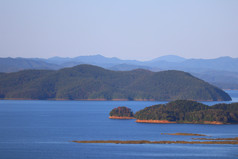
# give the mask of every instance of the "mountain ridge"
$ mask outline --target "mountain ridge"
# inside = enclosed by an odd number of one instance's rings
[[[175,69],[184,71],[188,71],[195,70],[199,68],[207,70],[214,70],[223,71],[238,72],[237,68],[238,66],[238,58],[233,58],[226,56],[213,59],[186,59],[182,57],[174,55],[168,55],[159,57],[148,61],[126,60],[122,60],[118,58],[114,57],[110,58],[97,54],[98,55],[82,56],[78,56],[73,58],[65,57],[67,58],[59,57],[54,57],[46,59],[40,58],[0,58],[0,64],[4,63],[5,67],[2,67],[1,72],[14,72],[25,69],[37,69],[41,67],[33,67],[30,65],[26,67],[21,68],[21,67],[15,70],[14,69],[7,71],[7,68],[11,66],[12,63],[8,63],[3,60],[11,60],[15,63],[19,62],[16,60],[23,60],[28,61],[26,60],[37,62],[40,64],[40,62],[44,65],[49,64],[45,69],[60,69],[66,67],[71,63],[72,63],[71,67],[75,66],[79,64],[87,64],[96,65],[101,67],[108,68],[123,64],[128,65],[134,65],[144,67],[154,67],[158,68],[162,70]],[[18,63],[19,66],[22,63]]]
[[[48,59],[36,58],[0,58],[0,72],[16,72],[21,70],[32,69],[39,69],[58,70],[63,68],[72,67],[81,64],[87,64],[96,65],[107,69],[119,71],[128,71],[139,68],[146,69],[155,72],[166,70],[178,70],[188,72],[203,79],[204,80],[217,86],[223,89],[238,89],[238,58],[233,58],[226,56],[213,59],[187,59],[174,55],[163,56],[147,61],[123,60],[114,57],[108,58],[98,54],[99,55],[84,56],[80,56],[73,58],[65,57],[67,58],[57,57],[53,57]],[[172,62],[170,57],[175,58],[182,59],[182,61]]]
[[[60,70],[53,71],[47,70],[27,70],[14,73],[8,73],[0,74],[0,97],[3,99],[12,99],[16,98],[27,99],[39,99],[46,100],[50,99],[71,100],[93,100],[97,99],[112,100],[118,99],[131,100],[165,100],[186,99],[203,101],[231,100],[230,96],[219,88],[213,86],[206,82],[195,77],[188,73],[181,71],[173,71],[175,70],[156,72],[152,72],[147,70],[139,69],[131,71],[115,71],[109,70],[96,66],[83,64],[85,65],[80,65],[70,68],[64,68]]]

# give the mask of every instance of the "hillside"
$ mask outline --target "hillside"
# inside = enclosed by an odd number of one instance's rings
[[[170,71],[152,72],[144,70],[122,71],[111,71],[96,66],[88,65],[79,65],[74,67],[62,69],[57,71],[35,70],[27,70],[14,73],[4,73],[0,74],[0,97],[4,99],[20,98],[23,99],[49,99],[84,100],[94,99],[107,100],[123,99],[124,100],[167,100],[186,99],[204,101],[212,101],[231,100],[230,96],[220,89],[209,84],[187,73],[180,71]]]
[[[135,114],[135,117],[140,121],[144,122],[159,123],[159,121],[169,121],[166,123],[191,123],[212,124],[221,124],[234,123],[238,123],[238,103],[226,104],[217,104],[212,106],[208,106],[204,104],[193,101],[183,100],[178,100],[165,104],[163,104],[151,106],[139,111]]]

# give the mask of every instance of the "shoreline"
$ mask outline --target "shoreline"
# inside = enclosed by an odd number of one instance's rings
[[[143,120],[137,119],[136,122],[139,123],[152,123],[165,124],[171,123],[175,123],[177,122],[173,122],[166,120]]]
[[[226,124],[218,121],[212,121],[196,122],[177,122],[165,120],[143,120],[137,119],[136,122],[139,123],[150,123],[154,124],[152,123],[159,124],[204,124],[219,125],[224,125]],[[231,123],[226,123],[229,124]]]
[[[136,119],[133,117],[125,117],[113,116],[109,116],[109,119],[123,119],[127,120],[132,119]]]
[[[174,101],[172,99],[170,100],[163,100],[147,99],[135,99],[131,100],[127,99],[107,99],[103,98],[89,99],[52,99],[54,98],[50,99],[39,99],[23,98],[0,98],[0,100],[27,100],[38,101],[36,100],[43,101],[151,101],[166,102]],[[222,102],[222,100],[215,100],[217,101],[209,100],[192,100],[190,101],[206,102]],[[232,101],[233,100],[228,100],[228,101]],[[227,102],[227,101],[223,101],[226,102]],[[190,100],[189,98],[188,100]]]
[[[224,125],[226,124],[218,121],[204,121],[204,124],[208,124],[217,125]]]
[[[158,101],[154,99],[133,99],[135,100],[123,99],[124,98],[120,99],[107,99],[103,98],[87,99],[52,99],[54,98],[50,99],[39,99],[23,98],[0,98],[0,100],[35,100],[50,101]],[[163,101],[162,99],[161,101]]]

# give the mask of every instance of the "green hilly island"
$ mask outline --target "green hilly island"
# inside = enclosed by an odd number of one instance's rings
[[[121,107],[115,108],[109,113],[110,117],[108,118],[113,119],[134,119],[134,115],[130,108],[123,106],[119,106]]]
[[[159,121],[167,121],[163,123],[190,123],[209,124],[237,124],[238,122],[238,103],[225,104],[223,103],[210,106],[195,101],[183,100],[175,100],[177,101],[173,101],[166,104],[161,104],[148,107],[145,108],[137,112],[136,111],[135,117],[137,120],[137,122],[158,123],[162,123],[162,122]]]
[[[63,100],[160,100],[170,100],[185,99],[201,101],[226,101],[231,100],[230,96],[222,90],[185,72],[172,70],[157,72],[152,72],[140,69],[131,71],[111,71],[100,67],[89,65],[80,65],[70,68],[65,68],[57,71],[41,70],[28,70],[12,73],[0,73],[0,99],[35,99],[46,100],[50,99]]]

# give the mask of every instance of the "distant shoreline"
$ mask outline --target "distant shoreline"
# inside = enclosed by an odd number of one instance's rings
[[[132,100],[126,99],[110,99],[110,100],[102,98],[92,99],[39,99],[23,98],[0,98],[0,100],[26,100],[39,101],[37,100],[42,101],[152,101],[167,102],[174,101],[172,100],[163,100],[147,99],[136,99]],[[220,100],[214,101],[210,100],[190,100],[192,101],[207,102],[223,102]],[[186,99],[189,100],[191,99]],[[223,101],[226,102],[228,101]]]
[[[92,99],[39,99],[23,98],[1,98],[0,100],[35,100],[50,101],[156,101],[158,100],[150,99],[136,99],[132,100],[126,99],[110,99],[110,100],[102,98]]]

